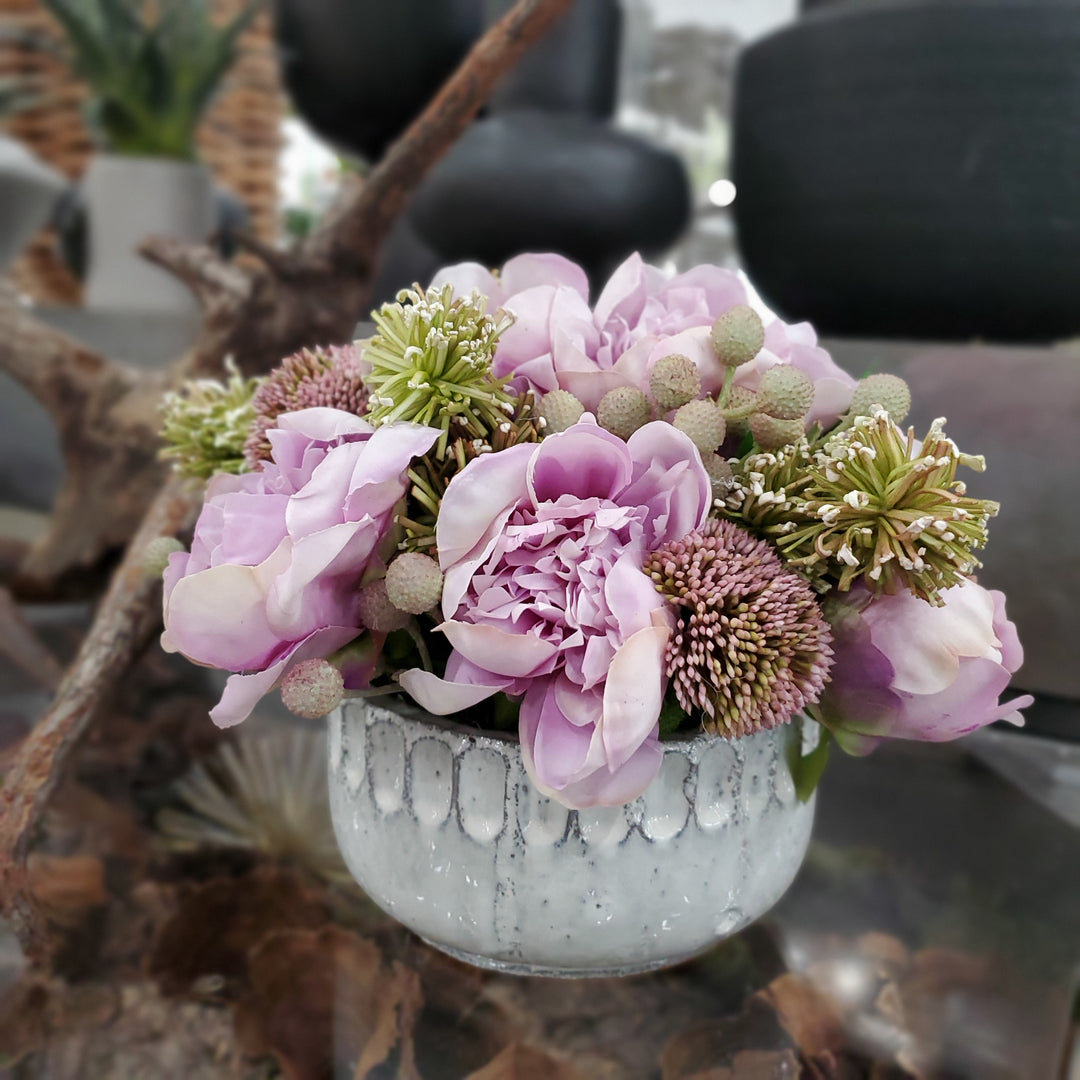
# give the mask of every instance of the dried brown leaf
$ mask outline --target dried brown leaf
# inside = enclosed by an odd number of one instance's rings
[[[104,904],[108,898],[105,886],[104,864],[101,859],[91,855],[58,856],[35,853],[28,858],[28,869],[31,891],[51,919],[65,925],[78,918],[89,908]]]
[[[731,1066],[710,1069],[687,1078],[687,1080],[796,1080],[800,1075],[799,1061],[791,1050],[773,1051],[745,1050],[734,1054]]]
[[[419,1080],[413,1057],[412,1033],[423,1000],[418,975],[396,962],[387,963],[375,943],[329,924],[318,930],[286,931],[270,935],[250,953],[250,990],[233,1011],[238,1035],[249,1055],[273,1053],[288,1080],[325,1080],[336,1075],[351,1075],[357,1080],[364,1080],[381,1066],[393,1065],[392,1075],[401,1080]]]
[[[45,1045],[52,1036],[62,1032],[66,1038],[73,1030],[92,1030],[107,1024],[114,1018],[119,1007],[119,994],[115,988],[91,984],[70,985],[63,980],[29,969],[21,979],[0,995],[0,1057],[9,1065]]]
[[[522,1043],[516,1043],[507,1047],[485,1066],[467,1076],[465,1080],[584,1080],[584,1075],[571,1065],[559,1060],[540,1050]]]
[[[827,1058],[844,1049],[846,1040],[841,1019],[832,1001],[808,980],[798,974],[788,973],[776,979],[756,996],[773,1006],[783,1027],[791,1036],[800,1052],[808,1058]]]
[[[893,935],[875,931],[865,933],[857,939],[857,948],[862,955],[875,963],[880,974],[885,977],[897,978],[908,970],[911,964],[911,953],[907,946]]]
[[[182,898],[178,911],[161,926],[150,955],[149,972],[165,994],[189,994],[197,980],[216,975],[227,981],[240,982],[248,975],[248,952],[275,931],[315,928],[326,924],[330,915],[323,897],[307,889],[295,874],[271,868],[260,868],[243,877],[215,879],[196,888]]]
[[[792,1040],[781,1026],[774,1007],[757,995],[748,1001],[740,1015],[714,1020],[703,1020],[673,1035],[664,1047],[661,1057],[662,1080],[694,1080],[702,1074],[733,1067],[737,1056],[746,1050],[776,1052],[789,1050]]]

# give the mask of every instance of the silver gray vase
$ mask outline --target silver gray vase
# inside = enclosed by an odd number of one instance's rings
[[[571,811],[539,793],[526,775],[516,739],[457,725],[394,701],[394,708],[351,699],[330,716],[329,763],[331,809],[339,846],[354,877],[381,907],[437,948],[478,966],[514,973],[573,977],[629,974],[663,967],[702,952],[764,914],[788,888],[805,855],[812,825],[813,802],[799,803],[784,752],[801,728],[796,725],[733,742],[707,736],[667,743],[660,773],[642,796],[624,807]],[[805,722],[804,744],[817,743],[817,725]]]

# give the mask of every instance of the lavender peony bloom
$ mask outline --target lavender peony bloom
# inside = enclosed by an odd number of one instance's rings
[[[670,607],[641,569],[649,552],[703,525],[710,505],[710,481],[690,440],[667,423],[648,423],[625,442],[603,430],[588,413],[578,424],[535,445],[521,445],[473,460],[451,481],[443,500],[436,534],[444,579],[442,629],[454,648],[444,680],[419,670],[402,673],[401,684],[422,706],[436,713],[453,713],[501,690],[521,698],[520,737],[526,767],[540,789],[570,807],[623,804],[641,793],[659,769],[658,716],[665,688],[664,653],[673,623]]]
[[[164,649],[179,652],[195,662],[235,672],[210,717],[222,728],[240,722],[293,665],[311,657],[325,657],[358,636],[364,630],[357,614],[357,588],[366,569],[379,561],[379,549],[390,531],[396,506],[407,490],[405,472],[412,458],[428,451],[439,432],[412,424],[389,425],[374,431],[366,421],[340,410],[319,407],[279,416],[278,427],[267,432],[274,458],[259,471],[240,475],[218,475],[209,483],[190,552],[173,553],[164,576]],[[372,672],[360,665],[346,672],[350,689],[362,685]]]
[[[826,723],[844,749],[856,754],[867,754],[886,738],[901,738],[934,741],[949,741],[998,720],[1023,724],[1019,710],[1034,702],[1027,694],[1002,705],[999,699],[1024,658],[1016,630],[1005,614],[1003,594],[968,582],[941,591],[943,606],[934,606],[906,591],[872,597],[861,585],[843,597],[837,614],[832,617],[834,661],[832,676],[819,705]]]
[[[588,282],[581,268],[561,256],[528,254],[510,260],[498,276],[471,262],[447,268],[436,275],[433,285],[452,284],[458,294],[476,289],[515,316],[515,324],[502,335],[495,355],[494,374],[513,377],[515,388],[543,394],[555,389],[568,390],[593,412],[606,392],[620,386],[633,386],[648,394],[650,369],[663,357],[674,354],[688,355],[702,373],[702,393],[715,396],[723,385],[725,371],[711,346],[709,330],[717,317],[733,307],[752,302],[741,278],[731,271],[704,264],[670,278],[635,254],[626,259],[605,285],[593,309],[588,306]],[[755,390],[765,369],[780,363],[796,366],[815,382],[815,398],[807,422],[831,422],[848,408],[855,383],[818,344],[809,323],[789,325],[776,318],[767,323],[765,345],[757,359],[740,369],[736,382]]]

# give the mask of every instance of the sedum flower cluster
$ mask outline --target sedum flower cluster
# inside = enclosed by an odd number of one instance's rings
[[[885,738],[948,739],[1000,718],[1016,722],[1027,699],[999,702],[1023,655],[999,593],[985,590],[972,577],[997,504],[968,496],[957,470],[983,464],[955,447],[937,420],[922,439],[900,427],[911,404],[907,385],[890,374],[851,379],[817,344],[813,330],[762,314],[737,274],[705,265],[670,278],[633,255],[592,300],[583,270],[557,255],[524,255],[494,273],[473,263],[451,267],[375,312],[376,335],[354,345],[302,350],[264,379],[196,385],[166,403],[166,451],[186,473],[210,479],[190,550],[157,541],[146,565],[164,561],[165,648],[232,673],[212,718],[222,726],[241,722],[273,688],[300,717],[322,716],[350,695],[406,694],[427,710],[497,727],[516,724],[525,764],[536,787],[569,807],[625,804],[645,790],[661,765],[664,736],[746,738],[808,716],[823,724],[845,750],[863,754]]]

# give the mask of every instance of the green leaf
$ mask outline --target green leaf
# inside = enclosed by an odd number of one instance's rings
[[[807,754],[802,754],[802,720],[800,720],[787,747],[787,759],[799,802],[807,803],[816,789],[824,772],[828,759],[831,740],[831,733],[823,725],[820,729],[820,737],[817,747]]]
[[[195,133],[202,116],[236,58],[239,38],[263,8],[263,0],[250,3],[223,27],[215,26],[208,0],[160,0],[154,5],[146,5],[140,0],[42,0],[67,35],[73,69],[89,83],[96,99],[92,106],[106,144],[115,151],[187,159],[195,158]]]
[[[73,68],[92,85],[110,70],[110,55],[105,41],[95,28],[89,7],[84,3],[77,6],[70,0],[42,0],[44,7],[60,24],[67,36],[74,52]]]
[[[520,708],[521,702],[510,698],[504,693],[499,692],[492,699],[492,725],[496,730],[514,732],[518,730]]]
[[[687,715],[672,694],[668,694],[664,699],[659,716],[659,735],[661,739],[675,734],[683,723],[687,720]]]

